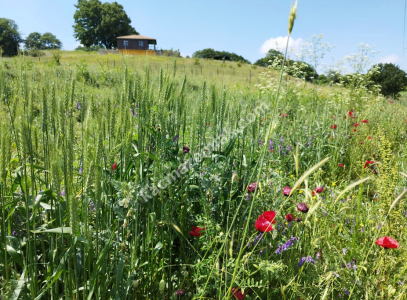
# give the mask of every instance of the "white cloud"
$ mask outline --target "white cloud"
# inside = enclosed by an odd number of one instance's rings
[[[266,54],[270,49],[274,49],[280,51],[284,51],[287,43],[287,36],[283,37],[279,37],[273,38],[273,37],[265,41],[261,47],[260,48],[260,53],[262,54]],[[294,39],[290,36],[288,43],[288,50],[293,53],[299,51],[300,47],[304,42],[302,38]]]
[[[401,58],[394,54],[391,55],[389,55],[379,58],[377,61],[377,63],[393,63],[395,64],[401,62]]]

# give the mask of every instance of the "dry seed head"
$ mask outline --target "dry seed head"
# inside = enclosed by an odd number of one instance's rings
[[[291,6],[289,18],[288,29],[288,35],[290,35],[292,31],[296,17],[297,6],[298,2],[296,1],[294,5],[295,6]]]

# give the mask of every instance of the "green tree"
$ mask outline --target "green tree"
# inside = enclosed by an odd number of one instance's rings
[[[400,97],[400,92],[404,90],[407,86],[407,74],[397,66],[392,63],[381,63],[373,66],[369,71],[375,69],[379,72],[368,72],[368,74],[371,73],[370,80],[377,84],[381,86],[381,94],[386,97],[392,97],[396,99]]]
[[[23,41],[22,40],[21,36],[18,30],[18,25],[12,20],[4,18],[0,18],[0,46],[2,54],[6,56],[13,56],[18,54],[19,43]]]
[[[262,58],[256,61],[254,64],[260,66],[265,67],[272,64],[276,59],[280,59],[282,60],[284,56],[282,52],[272,49],[270,49],[264,58]]]
[[[78,0],[78,4],[76,6],[76,11],[74,15],[75,25],[73,25],[74,31],[74,37],[86,47],[97,46],[102,46],[108,49],[111,49],[117,46],[117,37],[125,35],[138,34],[138,32],[130,25],[131,20],[127,15],[122,6],[116,2],[110,3],[107,2],[102,4],[99,0]]]
[[[56,49],[61,49],[62,47],[62,42],[58,39],[57,39],[55,35],[49,32],[45,32],[40,38],[40,40],[41,50]]]
[[[193,53],[193,57],[195,57],[207,59],[224,60],[235,61],[239,61],[250,64],[250,61],[249,61],[243,57],[234,53],[223,51],[219,51],[209,48],[205,48],[207,49],[200,50]]]
[[[49,32],[42,34],[41,34],[37,32],[33,32],[26,38],[25,43],[25,48],[28,50],[46,50],[57,49],[57,50],[61,49],[62,45],[61,40],[57,39],[55,35]]]
[[[41,48],[41,41],[40,43],[41,34],[37,32],[33,32],[32,34],[31,32],[25,40],[25,48],[28,50],[38,49],[39,51]]]

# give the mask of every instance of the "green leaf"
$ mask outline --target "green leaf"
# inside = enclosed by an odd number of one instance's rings
[[[12,247],[8,245],[7,246],[7,251],[8,253],[11,257],[20,267],[24,267],[23,259],[22,258],[20,254]]]
[[[25,268],[20,278],[17,283],[17,285],[13,293],[9,299],[12,300],[16,300],[18,299],[20,294],[22,290],[26,280],[25,279]]]
[[[72,231],[71,227],[58,227],[60,228],[56,228],[44,230],[31,230],[31,232],[36,233],[50,233],[71,234],[72,232]]]

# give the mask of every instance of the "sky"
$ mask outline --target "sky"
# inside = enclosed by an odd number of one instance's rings
[[[206,48],[237,53],[252,62],[263,57],[270,48],[276,48],[276,41],[284,41],[287,35],[288,16],[291,4],[291,0],[214,0],[198,1],[184,0],[166,1],[158,0],[150,1],[116,0],[122,5],[132,21],[132,25],[140,34],[157,39],[157,49],[172,49],[181,51],[182,56],[192,56],[193,52]],[[322,42],[337,46],[326,54],[320,62],[329,67],[346,56],[358,52],[358,43],[373,45],[372,51],[381,51],[373,56],[373,63],[388,62],[395,63],[407,71],[407,52],[403,54],[404,24],[405,0],[299,0],[296,19],[290,42],[291,48],[299,53],[301,44],[314,35],[323,34]],[[49,32],[54,34],[62,41],[64,50],[73,50],[81,43],[73,38],[74,11],[77,0],[22,0],[16,1],[0,0],[0,17],[11,19],[16,22],[23,37],[35,31],[42,33]],[[407,38],[404,46],[407,47]]]

